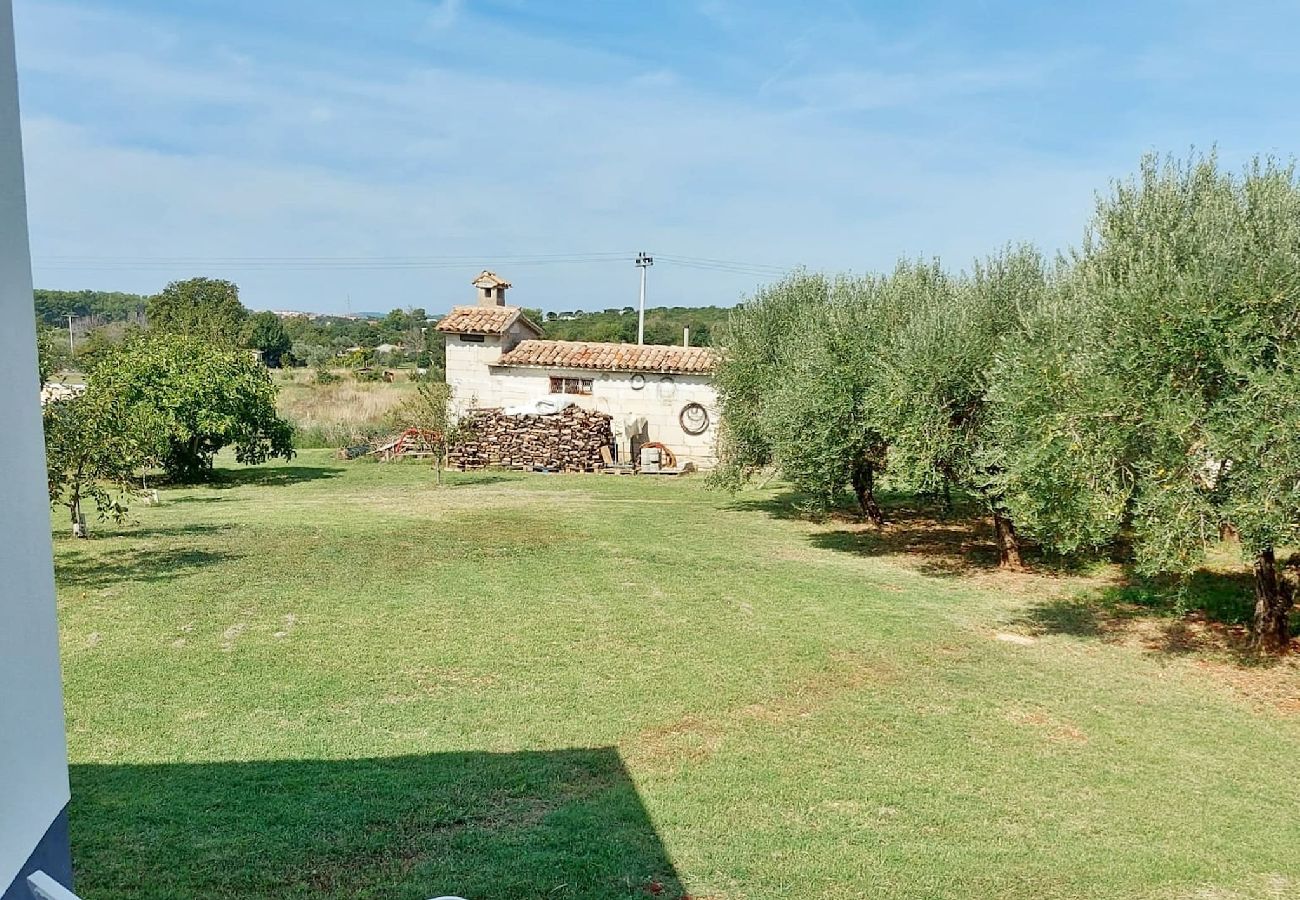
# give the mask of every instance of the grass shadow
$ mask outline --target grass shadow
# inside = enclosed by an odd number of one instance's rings
[[[254,466],[215,469],[210,480],[200,483],[194,486],[222,489],[250,486],[265,487],[283,487],[308,482],[338,477],[346,471],[339,467],[295,465]]]
[[[523,480],[520,476],[510,476],[502,474],[482,473],[463,473],[455,471],[444,471],[444,477],[443,486],[456,488],[463,487],[473,487],[503,483],[517,482]]]
[[[1247,647],[1254,604],[1253,576],[1250,572],[1199,569],[1184,582],[1128,576],[1121,581],[1073,596],[1047,599],[1029,606],[1015,623],[1037,634],[1059,634],[1112,642],[1137,641],[1148,650],[1173,655],[1215,651],[1227,654],[1243,665],[1272,665],[1276,658],[1251,652]],[[1293,634],[1300,634],[1300,622],[1293,622]]]
[[[57,554],[55,568],[56,582],[61,587],[75,587],[90,588],[133,582],[157,582],[170,580],[238,557],[229,553],[191,547],[162,549],[130,548],[103,553],[66,549]]]
[[[998,557],[992,523],[978,504],[966,498],[954,498],[954,511],[944,514],[938,501],[918,503],[913,495],[885,493],[877,497],[887,520],[884,529],[875,529],[854,512],[841,509],[819,514],[809,513],[806,496],[796,492],[784,492],[773,497],[738,500],[733,508],[762,512],[774,518],[838,523],[844,527],[814,532],[807,538],[814,547],[867,556],[900,556],[910,558],[919,573],[940,577],[957,577],[975,572],[998,569]],[[1022,555],[1036,574],[1075,574],[1085,569],[1084,564],[1041,552],[1034,546],[1023,546]]]
[[[451,894],[474,898],[679,898],[684,890],[615,748],[506,753],[464,752],[374,759],[72,766],[71,830],[77,885],[85,895],[125,898],[423,898]]]

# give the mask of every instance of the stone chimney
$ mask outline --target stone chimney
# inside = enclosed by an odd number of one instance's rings
[[[477,304],[481,306],[505,306],[505,292],[511,285],[491,271],[485,270],[471,283],[477,290]]]

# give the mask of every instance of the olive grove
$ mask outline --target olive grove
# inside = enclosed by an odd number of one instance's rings
[[[1256,594],[1252,641],[1263,650],[1286,649],[1295,582],[1279,561],[1279,548],[1294,546],[1300,524],[1300,187],[1293,167],[1259,159],[1234,175],[1212,155],[1183,161],[1148,157],[1135,176],[1102,193],[1080,246],[1053,263],[1029,246],[1011,246],[955,274],[934,262],[901,261],[889,275],[836,278],[800,272],[764,290],[732,314],[719,381],[726,430],[719,481],[734,488],[760,467],[774,466],[824,508],[851,488],[864,517],[879,527],[886,518],[873,496],[876,475],[886,472],[891,487],[944,500],[954,489],[979,502],[992,520],[1000,564],[1021,565],[1021,536],[1050,552],[1080,557],[1123,549],[1137,574],[1180,578],[1202,564],[1209,546],[1234,535],[1253,570]]]

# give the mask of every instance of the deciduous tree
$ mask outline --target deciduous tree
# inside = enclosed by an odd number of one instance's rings
[[[147,333],[133,336],[101,357],[89,374],[90,390],[112,396],[129,411],[141,410],[152,421],[161,441],[160,463],[169,477],[177,481],[201,480],[210,472],[214,455],[226,446],[233,446],[238,463],[257,464],[274,457],[290,458],[293,454],[291,426],[276,414],[276,389],[266,369],[241,350],[221,350],[204,340],[168,334]]]
[[[238,286],[229,281],[202,277],[170,282],[159,294],[149,297],[146,308],[146,315],[150,328],[157,331],[196,338],[218,347],[233,348],[241,345],[248,312],[240,302]]]
[[[281,357],[291,349],[293,344],[280,317],[273,312],[263,311],[250,315],[246,322],[246,336],[244,345],[259,352],[263,363],[269,368],[279,368],[281,364]]]
[[[48,487],[51,503],[68,508],[74,536],[85,537],[84,507],[87,502],[93,503],[101,520],[121,521],[127,516],[129,499],[137,492],[135,476],[151,459],[156,433],[150,410],[126,405],[118,394],[92,387],[83,394],[48,403],[44,410],[44,423]]]

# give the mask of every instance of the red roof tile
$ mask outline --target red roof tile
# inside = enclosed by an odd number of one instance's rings
[[[718,360],[717,353],[710,348],[569,341],[525,340],[500,358],[498,365],[590,369],[612,371],[634,371],[688,374],[710,374],[715,370]]]
[[[456,306],[435,325],[436,330],[449,333],[488,334],[505,334],[516,320],[521,320],[535,333],[540,335],[542,330],[521,314],[521,308],[505,306]]]

